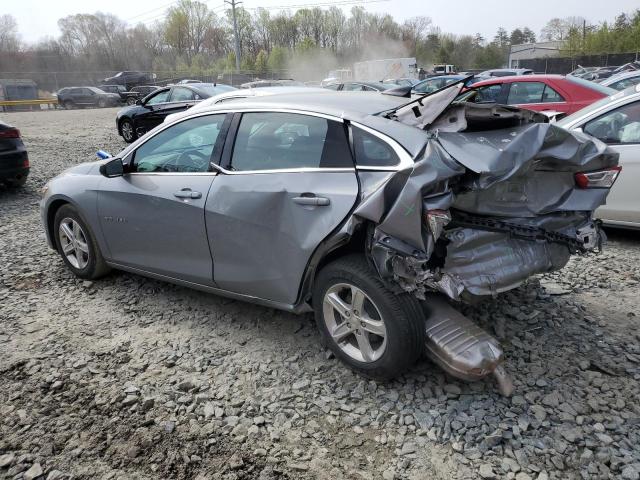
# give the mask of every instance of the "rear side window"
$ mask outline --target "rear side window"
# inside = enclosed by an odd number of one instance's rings
[[[541,82],[513,82],[510,86],[507,103],[511,105],[518,104],[523,104],[542,103],[542,98],[545,86],[545,84]]]
[[[195,95],[193,91],[189,89],[182,87],[174,87],[172,92],[170,101],[174,102],[181,101],[189,101],[195,99]]]
[[[352,127],[356,165],[360,167],[382,167],[395,166],[399,164],[400,160],[393,148],[385,141],[363,130],[356,127]]]
[[[304,168],[342,168],[353,167],[347,138],[342,124],[322,118],[301,114],[266,112],[243,114],[235,140],[230,167],[236,171],[247,171]]]

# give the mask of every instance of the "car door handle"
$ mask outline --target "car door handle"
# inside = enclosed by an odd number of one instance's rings
[[[189,199],[199,199],[203,196],[201,192],[193,191],[192,190],[188,188],[185,188],[173,194],[176,198]]]
[[[310,195],[308,196],[304,196],[294,197],[292,200],[296,203],[301,205],[318,206],[326,206],[330,205],[330,200],[329,198],[314,196],[316,195]]]

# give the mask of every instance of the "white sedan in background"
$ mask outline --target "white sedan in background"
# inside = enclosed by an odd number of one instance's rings
[[[557,125],[570,130],[578,130],[595,137],[608,144],[612,149],[620,154],[619,164],[622,170],[607,199],[606,204],[596,210],[595,217],[600,219],[607,225],[629,228],[640,228],[640,84],[597,102],[557,122]]]

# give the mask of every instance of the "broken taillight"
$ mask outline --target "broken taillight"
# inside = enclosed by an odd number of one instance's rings
[[[434,241],[437,241],[441,234],[444,228],[451,220],[451,215],[448,210],[436,209],[431,210],[427,210],[425,215],[427,224],[432,233]]]
[[[23,168],[29,168],[30,166],[30,162],[27,156],[26,155],[23,161]]]
[[[20,138],[20,132],[18,129],[14,128],[9,128],[5,130],[0,130],[0,139],[19,138]]]
[[[575,181],[578,187],[583,189],[592,188],[611,188],[616,180],[622,168],[621,166],[615,166],[607,169],[589,172],[580,172],[575,174]]]

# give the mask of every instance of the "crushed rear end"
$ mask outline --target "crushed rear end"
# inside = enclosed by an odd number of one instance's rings
[[[557,270],[565,266],[572,254],[583,254],[601,249],[606,237],[592,217],[593,211],[603,204],[619,172],[617,153],[610,151],[604,143],[581,133],[570,132],[547,122],[545,117],[534,112],[498,105],[454,104],[449,97],[455,97],[455,90],[446,89],[422,105],[410,104],[388,115],[392,119],[424,130],[424,145],[411,167],[396,174],[378,192],[361,203],[354,215],[374,222],[369,249],[370,257],[382,278],[421,298],[430,292],[442,292],[454,300],[493,295],[515,288],[532,275]]]
[[[549,123],[545,117],[534,112],[498,105],[452,104],[462,84],[439,91],[433,96],[386,113],[388,120],[401,122],[424,131],[424,144],[411,167],[396,174],[381,188],[363,201],[355,212],[355,217],[368,220],[370,224],[368,254],[379,274],[393,290],[411,293],[424,300],[431,315],[426,319],[427,342],[426,349],[432,359],[453,375],[466,380],[477,379],[494,372],[503,393],[510,394],[511,384],[501,367],[503,353],[497,341],[474,325],[435,294],[440,292],[456,302],[499,294],[517,287],[533,275],[558,270],[566,265],[571,255],[600,251],[606,238],[591,214],[603,204],[619,172],[618,156],[599,141],[586,135],[566,131]]]

